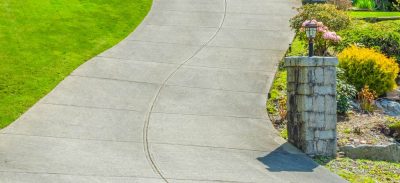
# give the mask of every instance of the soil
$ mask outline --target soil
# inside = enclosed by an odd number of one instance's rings
[[[347,116],[338,116],[338,122],[337,126],[338,134],[338,146],[349,145],[369,144],[373,145],[384,144],[389,144],[395,141],[392,137],[385,135],[385,132],[388,130],[386,126],[387,120],[387,116],[381,113],[376,112],[373,114],[362,114],[354,112],[350,112]]]

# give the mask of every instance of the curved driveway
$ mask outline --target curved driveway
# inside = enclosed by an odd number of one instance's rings
[[[0,182],[74,183],[87,182],[174,182],[178,183],[199,182],[342,182],[340,178],[316,164],[280,138],[268,119],[265,110],[266,96],[278,62],[283,56],[293,36],[288,25],[289,18],[294,15],[293,6],[299,6],[296,0],[154,0],[153,8],[142,24],[132,34],[119,44],[82,65],[39,102],[15,122],[0,133]]]

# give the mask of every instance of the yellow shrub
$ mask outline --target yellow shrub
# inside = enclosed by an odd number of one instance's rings
[[[352,46],[345,49],[338,55],[339,63],[339,67],[345,71],[344,75],[347,81],[348,82],[356,87],[359,92],[364,86],[368,85],[370,89],[374,90],[378,94],[376,95],[381,95],[388,91],[393,90],[396,86],[395,80],[399,71],[399,67],[395,60],[391,58],[388,58],[384,55],[380,53],[375,50],[367,48],[361,48],[356,46]]]

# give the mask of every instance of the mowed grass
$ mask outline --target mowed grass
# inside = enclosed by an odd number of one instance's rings
[[[16,119],[41,98],[54,88],[59,82],[80,65],[89,59],[116,44],[134,30],[150,9],[151,0],[0,0],[0,128],[3,128]]]
[[[339,175],[345,179],[352,183],[374,183],[378,182],[381,183],[396,183],[400,182],[400,163],[381,161],[377,161],[360,159],[340,158],[333,159],[318,157],[315,160],[320,164],[325,166],[333,172]]]
[[[366,11],[350,11],[350,16],[354,18],[368,18],[372,17],[376,18],[381,17],[396,17],[400,16],[400,12],[384,12]]]

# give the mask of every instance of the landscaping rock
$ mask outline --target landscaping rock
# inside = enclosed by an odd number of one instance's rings
[[[361,107],[359,103],[356,102],[351,100],[350,103],[350,105],[352,109],[357,111],[361,111]]]
[[[385,114],[392,116],[400,116],[400,104],[398,102],[386,99],[378,99],[375,103],[377,107],[383,110]]]
[[[340,147],[340,150],[345,153],[347,157],[361,159],[380,160],[389,161],[400,162],[400,144],[396,143],[392,143],[388,145],[361,145],[357,146],[351,145]]]

